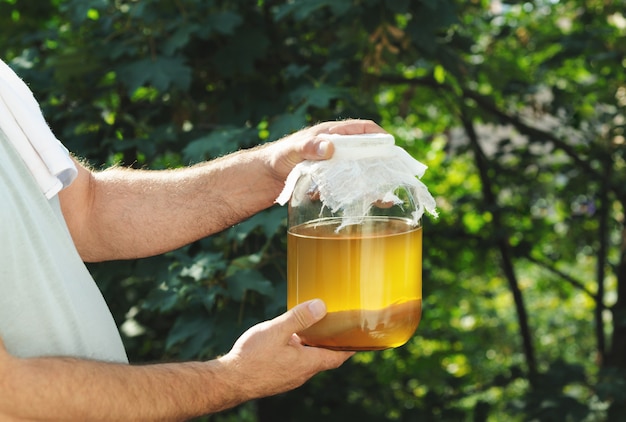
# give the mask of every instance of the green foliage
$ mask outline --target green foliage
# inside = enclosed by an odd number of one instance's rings
[[[623,1],[607,2],[587,0],[517,2],[432,0],[305,0],[295,1],[141,0],[0,0],[1,55],[31,84],[55,133],[71,150],[98,168],[113,164],[159,169],[187,165],[272,140],[317,121],[350,117],[373,118],[393,133],[398,143],[430,167],[423,180],[437,198],[440,218],[424,222],[424,318],[415,336],[402,348],[381,352],[360,353],[339,370],[321,374],[296,391],[251,403],[209,418],[216,421],[403,420],[618,420],[625,408],[624,373],[626,352],[624,224],[626,148],[624,138],[626,97]],[[285,209],[275,206],[226,231],[167,254],[148,259],[91,266],[121,328],[133,362],[181,359],[207,359],[226,351],[246,328],[285,310]]]

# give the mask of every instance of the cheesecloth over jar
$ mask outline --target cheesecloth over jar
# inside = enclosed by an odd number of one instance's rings
[[[276,200],[281,206],[291,200],[290,204],[295,207],[307,197],[318,196],[323,205],[334,214],[342,217],[342,221],[337,231],[346,226],[361,223],[375,204],[401,205],[403,201],[397,194],[398,188],[403,188],[412,196],[415,208],[411,217],[413,225],[417,226],[425,211],[436,218],[436,203],[425,184],[419,180],[424,174],[427,166],[415,159],[403,149],[395,145],[394,137],[389,134],[376,133],[355,135],[322,134],[317,136],[332,142],[336,150],[331,159],[319,161],[304,161],[295,166],[287,178],[283,190]],[[304,177],[308,182],[304,190],[296,188]]]

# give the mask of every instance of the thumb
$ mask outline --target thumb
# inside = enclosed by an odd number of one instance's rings
[[[333,155],[334,151],[334,145],[329,141],[318,137],[314,137],[314,138],[305,143],[302,150],[302,159],[307,160],[320,160],[329,159]]]
[[[282,325],[289,335],[300,332],[311,326],[322,319],[326,314],[327,311],[325,303],[319,299],[314,299],[297,305],[283,315],[284,320]]]

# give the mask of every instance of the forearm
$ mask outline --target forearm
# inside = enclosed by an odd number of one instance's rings
[[[0,379],[0,420],[28,420],[39,421],[52,420],[85,421],[114,420],[141,421],[165,421],[184,420],[197,416],[222,410],[236,405],[246,400],[226,376],[226,370],[219,361],[134,366],[97,362],[67,358],[48,358],[20,359],[9,357],[3,366]]]
[[[75,243],[84,260],[93,261],[144,257],[171,250],[228,227],[271,205],[283,188],[285,179],[293,167],[303,160],[318,160],[331,158],[334,147],[317,136],[330,133],[353,134],[383,132],[381,128],[371,121],[349,120],[340,122],[325,122],[292,134],[279,141],[249,150],[241,151],[204,164],[179,170],[153,171],[124,170],[120,168],[94,173],[80,166],[78,179],[60,194],[62,208]]]
[[[83,259],[90,261],[144,257],[175,249],[203,237],[220,231],[271,205],[282,187],[268,174],[264,153],[259,149],[252,151],[243,151],[203,164],[178,170],[144,171],[115,168],[91,174],[89,214],[82,220],[88,223],[74,227],[72,234]]]
[[[273,182],[266,171],[262,154],[249,151],[243,151],[222,158],[189,168],[178,170],[133,172],[120,170],[105,171],[97,175],[96,201],[94,207],[100,210],[107,209],[106,213],[98,212],[101,226],[106,234],[117,233],[115,237],[108,237],[108,242],[119,254],[114,258],[130,258],[153,255],[174,249],[229,227],[270,206],[280,191],[280,186]],[[123,244],[124,250],[118,250]]]

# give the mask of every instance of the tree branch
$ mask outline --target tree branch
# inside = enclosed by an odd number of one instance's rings
[[[478,141],[478,137],[475,131],[472,121],[464,115],[462,110],[461,119],[467,135],[474,150],[475,161],[479,172],[484,199],[486,204],[491,210],[493,216],[492,223],[493,231],[497,237],[496,242],[501,256],[502,264],[502,268],[509,285],[514,301],[517,313],[520,332],[522,338],[523,348],[529,372],[529,377],[531,384],[536,377],[537,368],[533,344],[526,310],[522,293],[519,286],[514,267],[508,235],[504,233],[505,229],[501,223],[501,217],[495,194],[488,175],[488,164],[487,159]]]
[[[502,122],[509,124],[514,127],[522,134],[534,138],[543,139],[553,143],[556,148],[561,150],[567,154],[576,164],[589,173],[591,178],[601,178],[602,176],[598,171],[591,166],[590,162],[580,157],[575,148],[570,145],[550,132],[536,128],[522,121],[521,117],[511,115],[499,109],[492,99],[479,93],[467,88],[461,88],[461,97],[473,100],[484,111],[492,115]],[[395,84],[404,84],[428,87],[435,90],[442,90],[447,92],[454,93],[458,91],[449,84],[442,84],[436,81],[433,76],[427,76],[419,78],[406,78],[394,75],[383,75],[379,77],[379,81]],[[609,181],[612,190],[619,191],[622,189]]]
[[[595,327],[599,358],[602,363],[606,358],[606,347],[603,314],[605,308],[603,299],[605,294],[605,286],[604,282],[608,258],[609,236],[609,219],[611,203],[609,196],[608,182],[611,178],[612,168],[612,164],[609,159],[604,163],[603,168],[602,182],[600,186],[598,214],[599,214],[599,224],[598,233],[599,247],[597,255],[597,270],[596,281],[598,286],[595,313]]]
[[[544,261],[526,254],[525,259],[547,270],[561,278],[566,282],[578,289],[582,291],[586,294],[596,302],[598,302],[598,296],[592,292],[584,286],[583,282],[576,279],[570,275],[556,268],[552,265],[546,261]]]

